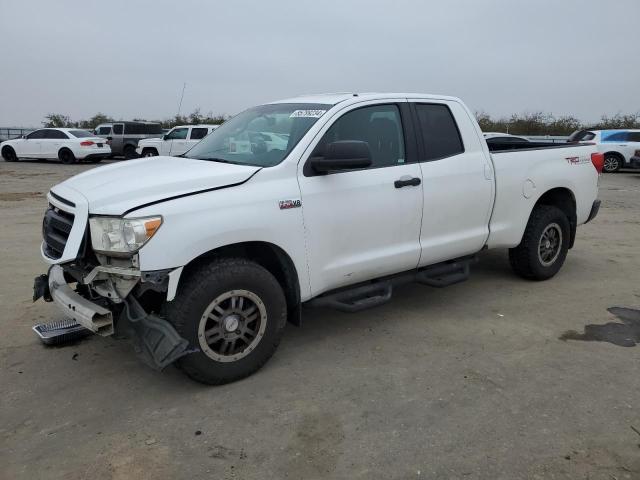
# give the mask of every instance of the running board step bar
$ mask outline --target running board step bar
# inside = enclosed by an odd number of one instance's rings
[[[430,286],[440,288],[458,283],[468,279],[470,275],[470,265],[478,260],[476,256],[471,256],[437,264],[417,270],[386,277],[373,282],[340,289],[336,291],[327,293],[309,301],[307,305],[314,307],[329,307],[341,311],[351,313],[378,306],[388,302],[392,296],[394,286],[407,283],[416,282]]]

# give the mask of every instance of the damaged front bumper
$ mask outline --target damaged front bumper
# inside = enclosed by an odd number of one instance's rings
[[[101,336],[110,336],[116,332],[133,340],[135,350],[144,362],[153,368],[161,370],[188,352],[189,342],[181,337],[169,322],[152,313],[147,313],[131,292],[142,276],[146,277],[147,283],[160,282],[158,273],[142,273],[135,270],[117,267],[97,266],[78,283],[89,285],[100,285],[103,306],[85,297],[72,288],[67,279],[64,268],[59,265],[53,265],[49,270],[48,274],[37,277],[34,282],[34,301],[41,297],[48,301],[53,301],[65,314],[87,329]],[[114,282],[108,281],[111,277],[116,277],[127,286],[124,292],[121,288],[114,286]],[[107,307],[122,304],[123,308]],[[105,280],[101,283],[95,281],[101,278]]]

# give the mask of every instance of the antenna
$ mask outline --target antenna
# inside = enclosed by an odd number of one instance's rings
[[[178,109],[177,116],[179,116],[181,111],[182,101],[183,103],[184,94],[186,87],[186,83],[187,82],[183,83],[183,87],[181,96]]]

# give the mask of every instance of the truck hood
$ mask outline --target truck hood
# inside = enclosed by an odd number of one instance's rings
[[[73,177],[53,187],[52,192],[64,197],[64,191],[70,189],[80,194],[87,200],[90,214],[98,214],[121,215],[130,210],[143,205],[182,195],[199,192],[204,190],[234,186],[247,180],[262,167],[237,165],[178,157],[159,156],[136,160],[123,161],[102,167],[98,167]]]
[[[154,145],[158,145],[162,143],[164,141],[163,138],[157,138],[153,137],[155,138],[147,138],[139,140],[138,145],[138,146],[147,145],[145,146]]]

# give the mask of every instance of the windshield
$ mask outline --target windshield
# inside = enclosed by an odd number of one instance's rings
[[[220,161],[229,163],[267,167],[279,164],[296,145],[309,128],[332,106],[323,104],[272,104],[251,108],[225,122],[185,154],[185,157],[194,159]]]
[[[94,136],[94,134],[88,131],[84,130],[69,130],[68,133],[77,138],[81,138],[92,137]]]

